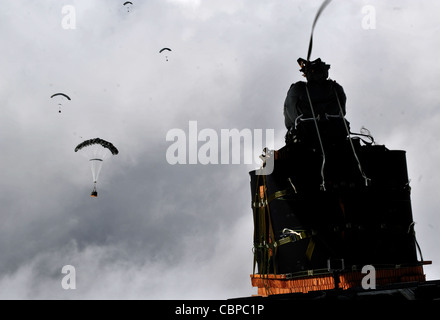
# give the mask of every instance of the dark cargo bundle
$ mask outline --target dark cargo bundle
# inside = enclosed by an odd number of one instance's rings
[[[360,145],[356,139],[351,138],[354,142],[358,159],[370,183],[366,185],[348,142],[328,149],[324,171],[326,182],[326,190],[320,188],[322,157],[320,152],[297,144],[287,145],[274,153],[275,160],[273,172],[269,175],[260,175],[258,170],[250,172],[251,182],[252,204],[254,215],[254,262],[258,267],[258,274],[284,274],[305,272],[309,270],[327,270],[334,267],[354,268],[369,264],[377,266],[415,264],[417,260],[416,242],[414,234],[405,151],[391,150],[379,145]]]

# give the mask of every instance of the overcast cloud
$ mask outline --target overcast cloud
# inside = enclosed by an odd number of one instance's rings
[[[190,121],[197,121],[198,130],[209,128],[220,134],[221,129],[271,129],[275,131],[274,149],[284,146],[283,101],[291,83],[302,80],[296,61],[300,57],[306,58],[311,26],[321,0],[136,0],[129,13],[119,0],[38,0],[3,0],[0,15],[1,58],[0,99],[2,114],[0,121],[0,218],[0,299],[223,299],[257,294],[251,284],[253,226],[248,172],[259,164],[168,164],[165,151],[174,143],[166,140],[167,133],[175,128],[188,132]],[[320,57],[331,65],[330,76],[344,87],[347,97],[347,118],[356,133],[363,126],[369,129],[376,141],[390,149],[406,150],[416,234],[425,259],[434,262],[424,268],[428,279],[440,278],[438,195],[440,151],[437,135],[440,119],[438,52],[440,48],[438,15],[440,3],[434,0],[344,1],[333,0],[323,13],[315,29],[312,59]],[[81,141],[96,137],[111,141],[119,150],[119,154],[104,161],[98,184],[99,198],[90,198],[93,182],[88,161],[73,149]],[[76,289],[64,290],[62,284],[64,265],[73,265],[76,271]],[[365,5],[373,6],[376,14],[376,28],[366,30],[362,24]],[[61,12],[65,5],[73,6],[76,14],[75,29],[64,29],[62,23],[68,13]],[[60,107],[50,96],[62,91],[72,98]],[[169,47],[173,51],[158,53],[162,47]]]

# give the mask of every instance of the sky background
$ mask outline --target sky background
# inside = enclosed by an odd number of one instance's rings
[[[258,291],[251,286],[253,225],[248,172],[259,165],[231,164],[168,164],[165,154],[172,142],[166,140],[167,133],[175,127],[188,133],[189,121],[197,121],[198,129],[273,129],[275,133],[274,149],[284,146],[283,102],[292,82],[303,80],[296,61],[300,57],[306,58],[312,22],[322,0],[135,0],[129,13],[120,1],[98,0],[3,0],[0,15],[0,71],[0,151],[0,299],[224,299],[254,295]],[[428,280],[440,278],[440,253],[438,249],[440,226],[439,208],[440,151],[437,133],[440,122],[439,74],[438,53],[440,46],[438,14],[440,2],[432,0],[346,1],[334,0],[324,11],[315,28],[312,59],[321,58],[331,65],[330,77],[342,85],[347,96],[347,117],[354,132],[365,126],[377,141],[389,149],[406,150],[415,230],[425,260],[431,260],[433,264],[424,268]],[[99,198],[90,198],[93,181],[88,161],[73,149],[81,141],[96,137],[111,141],[119,150],[119,154],[104,160],[98,183]],[[76,271],[76,290],[66,290],[61,287],[63,265],[73,265]],[[75,8],[76,29],[66,29],[62,26],[64,4]],[[364,29],[362,22],[366,15],[362,10],[367,5],[373,6],[376,16],[375,29]],[[58,103],[49,97],[56,92],[65,92],[72,100],[63,102],[59,114]],[[158,53],[162,47],[169,47],[173,51]]]

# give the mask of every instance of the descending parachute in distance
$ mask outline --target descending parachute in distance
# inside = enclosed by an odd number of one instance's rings
[[[165,48],[167,47],[163,48],[158,52],[161,53],[164,51],[173,51],[169,48]],[[168,56],[166,56],[166,61],[168,61]]]
[[[52,95],[51,98],[57,97],[59,97],[55,99],[58,99],[59,113],[61,113],[61,109],[62,103],[60,103],[66,99],[70,101],[72,99],[69,96],[63,93],[56,93]]]
[[[133,3],[129,1],[125,1],[123,5],[127,8],[127,12],[130,12],[130,9],[133,4]]]
[[[111,143],[102,139],[98,138],[94,138],[92,139],[86,140],[75,147],[75,152],[80,151],[87,157],[91,165],[92,174],[94,186],[91,193],[91,197],[98,197],[96,186],[103,162],[108,156],[113,155],[117,155],[119,152],[117,148]]]

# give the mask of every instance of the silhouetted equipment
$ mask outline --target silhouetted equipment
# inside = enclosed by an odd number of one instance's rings
[[[98,195],[96,188],[96,181],[93,189],[91,193],[91,197],[97,197]]]
[[[319,59],[310,62],[313,39],[313,31],[318,17],[330,1],[325,0],[320,7],[313,23],[307,59],[298,59],[301,70],[308,79],[309,83],[299,82],[293,104],[300,112],[296,115],[289,115],[290,119],[286,126],[297,130],[294,137],[286,140],[286,145],[278,150],[264,150],[262,168],[250,172],[251,202],[254,224],[252,285],[258,288],[258,295],[273,297],[278,295],[318,292],[318,294],[304,297],[285,295],[285,299],[315,299],[319,297],[348,298],[359,298],[364,275],[361,271],[366,266],[374,268],[376,285],[380,287],[388,286],[390,292],[406,299],[440,298],[440,281],[433,283],[430,289],[426,282],[423,265],[432,263],[424,260],[415,235],[405,150],[391,150],[382,145],[377,145],[369,133],[352,133],[345,118],[345,94],[327,79],[329,66]],[[298,132],[297,121],[302,122],[304,132]],[[346,296],[340,291],[351,291]]]
[[[293,143],[271,153],[274,158],[274,169],[270,175],[261,175],[261,170],[250,171],[254,228],[254,280],[258,283],[257,278],[283,275],[291,279],[312,279],[311,275],[326,275],[333,279],[328,262],[344,265],[339,273],[349,275],[354,270],[361,270],[364,265],[373,265],[378,270],[392,270],[409,267],[408,279],[425,281],[422,267],[424,262],[420,251],[422,261],[418,261],[417,254],[418,245],[415,236],[410,197],[410,191],[405,152],[401,150],[389,150],[384,145],[362,144],[359,137],[350,137],[354,146],[357,157],[354,157],[349,141],[336,145],[326,145],[326,164],[324,170],[326,190],[321,189],[322,181],[322,155],[317,149],[313,149],[302,143]],[[292,286],[285,293],[306,290]],[[266,295],[270,292],[261,287],[260,294]],[[361,163],[364,175],[359,171],[359,162]],[[393,282],[401,282],[401,279],[394,278]],[[367,184],[364,174],[369,178]],[[317,286],[315,290],[324,288]]]
[[[297,61],[301,68],[300,71],[303,72],[303,76],[307,78],[309,80],[314,80],[313,76],[318,74],[318,79],[322,79],[324,80],[328,78],[328,70],[330,69],[330,65],[329,65],[324,62],[319,58],[313,61],[308,61],[300,57]]]
[[[315,144],[321,141],[316,139],[337,140],[345,140],[349,131],[349,122],[345,119],[346,109],[346,96],[342,86],[335,81],[328,79],[328,65],[318,59],[311,63],[306,62],[302,59],[301,66],[301,70],[307,78],[308,82],[299,81],[291,85],[288,91],[284,104],[284,120],[287,131],[285,139],[286,143],[295,140],[314,142],[310,139],[316,140]]]

